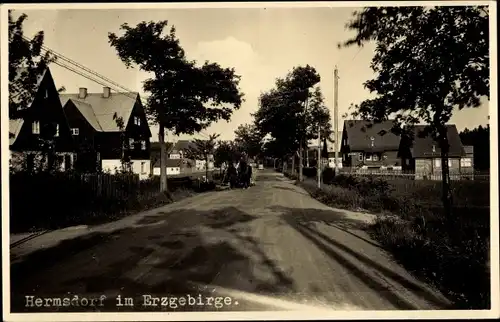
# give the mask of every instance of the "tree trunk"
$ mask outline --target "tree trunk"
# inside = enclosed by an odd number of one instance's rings
[[[303,168],[303,146],[302,142],[300,142],[299,153],[299,171],[298,178],[300,182],[302,182]]]
[[[447,134],[447,128],[443,127],[439,132],[439,137],[441,153],[441,159],[442,181],[442,199],[444,211],[447,220],[452,220],[452,206],[453,204],[451,188],[451,184],[449,168],[448,160],[449,148],[449,144]]]
[[[160,192],[164,192],[168,191],[167,183],[166,166],[166,150],[164,138],[165,136],[165,130],[163,124],[160,123],[159,128],[159,132],[160,154]]]
[[[295,154],[293,154],[292,159],[292,163],[291,165],[292,169],[291,174],[294,175],[295,173]]]

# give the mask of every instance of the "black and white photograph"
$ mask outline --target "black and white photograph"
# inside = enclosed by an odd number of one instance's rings
[[[499,318],[499,259],[496,1],[346,2],[294,2],[7,4],[1,5],[2,237],[3,308],[5,321],[216,320],[446,318]]]

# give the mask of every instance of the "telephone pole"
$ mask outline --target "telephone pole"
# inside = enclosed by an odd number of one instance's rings
[[[339,80],[337,66],[335,66],[334,73],[334,120],[335,142],[335,151],[334,149],[335,155],[335,174],[338,174],[338,155],[339,151],[338,150],[340,146],[339,144],[338,125],[338,78]]]

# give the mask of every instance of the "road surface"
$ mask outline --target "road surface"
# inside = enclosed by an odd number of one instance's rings
[[[225,311],[258,310],[298,310],[312,308],[342,310],[384,310],[447,309],[450,303],[434,290],[414,279],[402,268],[364,232],[363,227],[374,218],[370,215],[329,208],[310,197],[304,190],[294,185],[280,174],[262,169],[257,176],[257,185],[247,190],[231,190],[206,193],[114,222],[94,227],[78,227],[42,235],[11,250],[12,269],[11,274],[12,312],[58,311],[178,311],[221,310]],[[26,295],[47,298],[75,297],[97,298],[105,294],[104,304],[84,308],[80,306],[56,307],[49,300],[41,307],[26,307]],[[144,294],[154,297],[181,297],[187,294],[203,298],[194,305],[164,305],[168,300],[160,300],[156,306],[143,306],[153,302],[145,300]],[[134,306],[116,306],[118,296],[132,298]],[[225,305],[215,308],[214,300],[205,300],[209,298],[230,298]],[[44,246],[43,250],[32,250]]]

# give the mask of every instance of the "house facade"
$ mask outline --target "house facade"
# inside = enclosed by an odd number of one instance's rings
[[[441,180],[442,167],[441,150],[438,142],[433,139],[430,134],[426,133],[424,125],[415,125],[411,135],[406,135],[401,139],[400,150],[400,155],[404,169],[415,173],[415,180],[427,179]],[[469,147],[465,148],[462,144],[458,131],[455,125],[447,125],[447,132],[449,145],[448,162],[451,179],[458,179],[462,174],[468,174],[473,173],[473,148]]]
[[[19,118],[9,120],[9,134],[10,162],[13,169],[33,171],[37,168],[44,168],[50,165],[52,169],[64,171],[72,169],[76,159],[75,146],[68,122],[59,98],[59,95],[49,67],[38,77],[34,95],[26,101]],[[27,72],[26,69],[17,69],[17,75]],[[44,153],[48,146],[56,153]]]
[[[80,88],[78,93],[60,95],[60,100],[66,114],[71,130],[72,135],[77,145],[78,155],[82,157],[78,167],[83,171],[102,171],[116,173],[122,166],[122,159],[128,160],[130,164],[130,170],[134,173],[138,174],[141,179],[147,178],[150,173],[150,143],[151,133],[139,94],[131,92],[122,92],[112,93],[109,87],[104,87],[102,93],[88,93],[86,88]]]
[[[400,136],[393,133],[392,129],[394,125],[393,121],[389,120],[378,123],[362,120],[346,120],[343,125],[342,138],[340,150],[342,158],[342,167],[363,170],[402,170],[401,160],[398,156],[400,141]]]
[[[189,162],[185,162],[181,164],[181,172],[198,171],[205,170],[206,164],[206,160],[200,159],[195,160],[191,160],[188,156],[188,150],[194,148],[196,144],[192,141],[186,140],[178,140],[173,146],[169,154],[169,158],[173,159],[177,159],[190,160]],[[211,153],[208,156],[208,168],[213,170],[214,166],[214,157]]]

